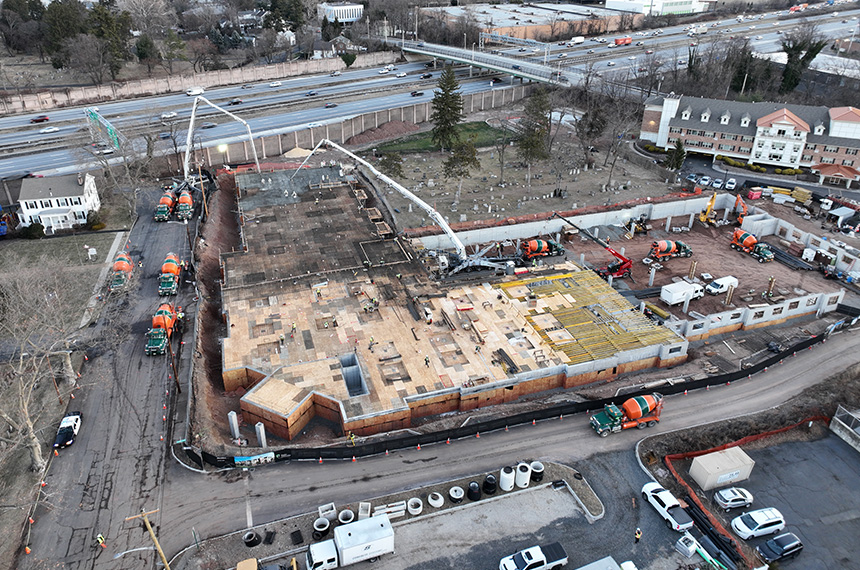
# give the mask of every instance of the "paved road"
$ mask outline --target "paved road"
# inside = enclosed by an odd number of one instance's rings
[[[191,543],[191,526],[204,538],[247,527],[246,514],[250,513],[253,524],[260,524],[291,515],[315,511],[320,504],[331,502],[342,504],[497,469],[518,459],[545,459],[579,465],[604,452],[631,450],[642,433],[627,432],[600,439],[589,428],[586,417],[580,415],[494,433],[481,434],[481,438],[456,441],[449,445],[434,445],[355,462],[301,462],[258,469],[243,476],[212,475],[200,476],[173,465],[167,470],[161,540],[168,553],[175,553]],[[844,368],[845,362],[837,356],[860,350],[860,337],[842,334],[750,380],[667,398],[661,422],[651,433],[680,429],[766,409],[798,394],[806,387]],[[627,475],[638,481],[630,486],[642,485],[636,475]],[[612,489],[597,489],[601,494],[612,493]]]
[[[161,485],[168,457],[166,444],[168,440],[163,414],[172,415],[170,394],[174,389],[166,358],[144,356],[144,335],[158,302],[156,276],[166,254],[171,251],[188,260],[188,250],[185,226],[180,224],[155,224],[151,219],[151,210],[160,194],[153,190],[141,196],[140,218],[130,235],[130,252],[134,261],[143,260],[143,269],[136,268],[135,286],[124,301],[109,297],[97,325],[83,331],[98,348],[91,350],[75,403],[84,415],[83,427],[75,444],[53,459],[44,490],[47,500],[36,512],[30,546],[33,553],[21,560],[18,568],[29,569],[61,567],[74,570],[101,567],[132,570],[140,567],[140,561],[107,561],[114,553],[138,546],[142,535],[138,524],[124,522],[125,517],[137,514],[141,508],[154,509],[160,506],[164,489]],[[92,545],[98,532],[108,537],[108,549],[94,549]],[[177,304],[186,305],[191,293],[186,285],[180,292]],[[187,356],[175,342],[184,366]]]

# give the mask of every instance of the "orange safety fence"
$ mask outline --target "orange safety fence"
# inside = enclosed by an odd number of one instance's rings
[[[691,500],[702,510],[715,529],[728,538],[734,541],[731,535],[703,504],[690,485],[679,475],[672,462],[678,460],[692,458],[742,445],[770,437],[788,431],[808,422],[819,421],[829,424],[831,418],[824,416],[811,416],[792,425],[770,431],[745,437],[738,440],[708,449],[667,455],[663,458],[664,462],[674,478],[686,491]],[[739,548],[738,553],[742,556],[746,563],[750,565],[750,562]]]

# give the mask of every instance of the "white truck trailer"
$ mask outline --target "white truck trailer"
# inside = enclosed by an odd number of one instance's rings
[[[387,515],[384,514],[344,525],[335,527],[333,539],[310,545],[306,557],[306,570],[331,570],[367,560],[375,560],[383,555],[394,552],[394,532]]]
[[[699,284],[695,284],[684,282],[679,282],[663,286],[661,290],[660,299],[670,306],[680,304],[684,302],[688,296],[691,300],[703,297],[705,292],[703,286]]]

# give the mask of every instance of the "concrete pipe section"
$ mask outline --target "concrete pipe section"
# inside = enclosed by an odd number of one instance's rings
[[[492,495],[496,493],[497,487],[497,481],[495,475],[489,473],[485,478],[482,488],[484,494],[488,495]]]
[[[342,524],[349,524],[355,520],[355,514],[352,510],[348,509],[343,509],[340,513],[338,517],[338,521]]]
[[[518,464],[516,469],[515,482],[517,487],[523,489],[528,487],[530,482],[531,472],[531,468],[529,464],[523,462]]]
[[[455,486],[449,489],[449,497],[453,504],[457,504],[462,502],[464,496],[464,492],[462,488],[458,486]]]
[[[428,501],[429,505],[435,508],[439,508],[443,506],[444,502],[444,497],[440,493],[436,492],[431,492],[428,497]]]
[[[510,466],[507,466],[502,469],[500,473],[499,486],[501,490],[507,492],[513,490],[515,482],[515,473],[514,468]]]
[[[260,536],[256,532],[252,531],[247,531],[243,536],[243,540],[244,544],[248,547],[253,547],[258,545],[261,541]]]
[[[407,502],[407,509],[410,515],[419,515],[423,510],[423,501],[419,498],[410,498]]]
[[[542,463],[538,461],[535,461],[530,464],[531,474],[530,478],[532,482],[538,483],[542,481],[544,473],[544,467]]]
[[[313,531],[312,535],[315,540],[319,540],[326,536],[329,532],[331,527],[331,523],[327,518],[323,517],[319,517],[314,521],[313,526]]]
[[[471,481],[468,486],[467,492],[467,496],[470,501],[478,501],[481,497],[481,489],[477,481]]]

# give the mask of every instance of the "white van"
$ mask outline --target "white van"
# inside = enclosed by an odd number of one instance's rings
[[[720,278],[713,281],[705,287],[706,292],[712,295],[716,295],[728,291],[729,287],[737,288],[738,284],[738,278],[731,276],[727,276]]]
[[[202,95],[205,91],[203,87],[193,87],[189,89],[185,92],[187,96],[195,96]]]

